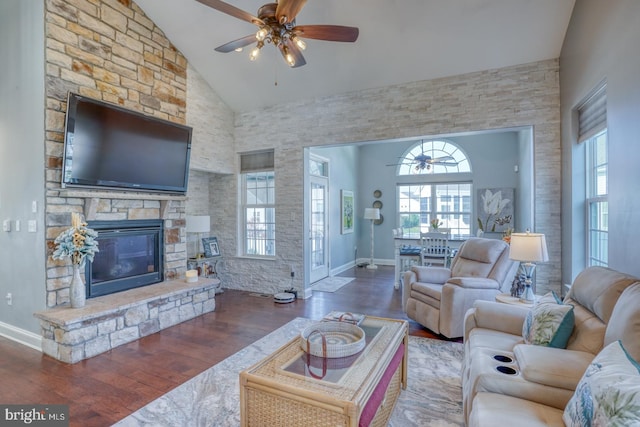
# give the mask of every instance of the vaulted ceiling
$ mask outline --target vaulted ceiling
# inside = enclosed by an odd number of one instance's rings
[[[214,48],[233,40],[255,33],[257,29],[254,25],[212,9],[194,0],[136,0],[136,2],[161,29],[216,92],[234,111],[246,111],[300,99],[317,98],[346,92],[456,75],[559,57],[563,41],[575,0],[308,0],[296,19],[298,25],[323,24],[354,26],[361,30],[356,43],[344,43],[308,40],[304,55],[308,64],[298,68],[289,68],[276,48],[266,45],[257,61],[249,61],[249,47],[242,52],[218,53]],[[231,4],[254,15],[265,0],[227,0]]]

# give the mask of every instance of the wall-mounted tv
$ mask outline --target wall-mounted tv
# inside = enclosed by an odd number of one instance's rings
[[[190,127],[151,117],[110,104],[69,92],[66,116],[62,181],[62,187],[86,187],[158,192],[185,193],[187,189],[192,131]]]

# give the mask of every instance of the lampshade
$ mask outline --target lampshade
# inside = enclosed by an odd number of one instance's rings
[[[378,208],[365,208],[364,217],[364,219],[376,220],[380,219],[380,209]]]
[[[545,262],[549,260],[545,236],[544,234],[536,233],[511,233],[510,252],[509,258],[516,261],[529,262]]]
[[[192,233],[206,233],[210,231],[210,215],[200,215],[196,216],[192,215],[186,215],[186,231]]]

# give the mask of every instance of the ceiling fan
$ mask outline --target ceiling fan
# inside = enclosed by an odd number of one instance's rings
[[[386,166],[391,166],[406,165],[413,166],[415,171],[418,172],[426,169],[427,171],[431,169],[432,165],[451,166],[459,165],[452,156],[433,157],[424,153],[424,142],[421,143],[422,148],[421,153],[417,155],[413,155],[413,159],[409,159],[406,157],[401,157],[402,161],[398,163],[390,164]]]
[[[252,43],[257,43],[249,55],[252,61],[257,59],[261,49],[266,43],[270,43],[278,48],[288,65],[294,69],[307,64],[301,52],[307,47],[304,38],[330,41],[347,42],[355,42],[359,34],[359,28],[334,25],[296,25],[295,19],[307,0],[280,0],[276,3],[268,3],[258,8],[257,17],[234,6],[219,0],[196,0],[201,3],[219,11],[253,24],[259,28],[257,32],[219,46],[214,50],[224,53],[241,50]]]

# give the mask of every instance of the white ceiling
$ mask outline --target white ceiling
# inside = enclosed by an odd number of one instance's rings
[[[267,44],[256,62],[249,61],[247,48],[242,52],[220,53],[213,51],[215,47],[255,32],[254,25],[214,10],[194,0],[135,0],[138,4],[228,105],[235,111],[247,111],[274,104],[414,81],[419,81],[559,57],[563,41],[575,0],[309,0],[296,18],[297,25],[324,24],[355,26],[361,30],[356,43],[343,43],[308,40],[304,54],[307,65],[290,70],[275,47]],[[265,0],[228,0],[230,4],[255,15]]]

